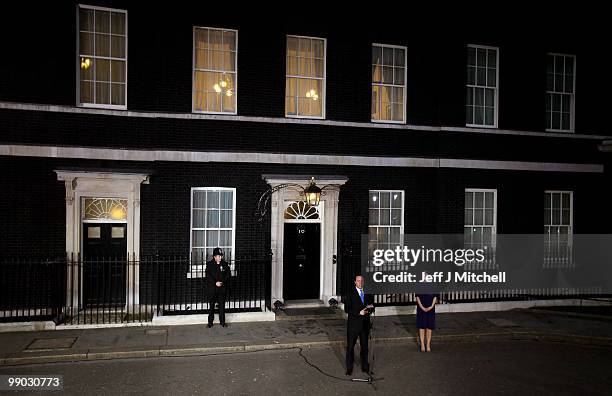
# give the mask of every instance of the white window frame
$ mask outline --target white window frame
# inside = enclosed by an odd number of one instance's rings
[[[406,103],[407,95],[407,46],[392,45],[379,43],[372,43],[372,47],[376,46],[381,48],[404,49],[404,85],[400,86],[403,88],[403,118],[401,121],[391,120],[376,120],[371,117],[371,122],[376,123],[406,124],[407,114],[407,107]],[[372,80],[372,92],[375,85],[381,87],[383,86],[400,87],[393,84],[375,83]],[[373,60],[371,61],[372,65],[373,65]]]
[[[322,40],[324,45],[323,62],[323,72],[322,85],[323,89],[322,108],[322,116],[305,116],[297,114],[298,115],[289,115],[287,111],[287,106],[285,101],[285,117],[290,118],[319,119],[326,119],[326,97],[327,91],[326,84],[327,80],[326,76],[327,66],[327,39],[325,38],[308,36],[294,35],[286,35],[285,46],[285,62],[287,58],[287,38],[292,37],[300,39],[305,39]],[[322,80],[320,78],[312,77],[307,77],[295,75],[288,75],[285,67],[285,91],[286,93],[287,78],[306,78],[318,80]],[[298,108],[296,102],[296,109]]]
[[[573,58],[573,81],[572,92],[570,100],[570,129],[562,129],[546,128],[545,131],[550,132],[556,132],[575,133],[575,106],[576,84],[576,55],[567,54],[559,53],[547,53],[547,56],[558,56],[569,57]],[[559,92],[555,91],[550,91],[547,89],[545,94],[559,94],[566,95],[566,93]],[[553,66],[554,68],[554,61]],[[553,85],[554,88],[554,82]]]
[[[239,38],[237,29],[231,29],[201,26],[194,26],[192,34],[192,82],[191,86],[192,88],[191,92],[192,112],[195,113],[225,115],[236,115],[237,113],[238,99],[237,101],[238,89],[238,53],[239,49],[238,46]],[[233,112],[221,112],[198,110],[194,109],[194,95],[195,91],[194,88],[196,69],[196,29],[204,29],[224,31],[230,31],[235,33],[236,40],[235,45],[236,51],[235,49],[234,80],[234,95],[236,101]],[[226,73],[228,72],[211,69],[198,69],[198,71],[222,73]]]
[[[368,191],[368,198],[371,193],[375,192],[380,193],[402,193],[401,208],[401,223],[399,226],[400,231],[400,244],[403,244],[401,237],[404,233],[404,225],[405,203],[405,190],[387,190],[376,189]],[[396,225],[371,225],[369,222],[369,212],[370,208],[368,202],[368,232],[370,227],[377,227],[375,228],[383,227],[387,228],[394,227],[399,227]]]
[[[497,189],[471,188],[465,188],[465,193],[475,193],[479,192],[488,193],[493,193],[493,206],[494,204],[493,213],[493,226],[485,225],[474,225],[476,224],[466,225],[465,222],[465,209],[467,209],[465,206],[465,197],[464,200],[464,230],[468,227],[478,227],[483,228],[487,227],[492,229],[491,238],[491,247],[494,249],[496,246],[497,224]],[[474,223],[473,218],[472,219],[472,223]],[[471,208],[474,209],[474,207]]]
[[[235,241],[236,225],[236,188],[224,187],[192,187],[190,190],[190,248],[190,258],[193,257],[193,230],[215,230],[215,228],[193,228],[193,199],[195,191],[233,191],[232,228],[232,236],[231,247],[232,255],[231,262],[228,263],[233,274],[236,257]],[[190,270],[187,274],[187,278],[196,278],[205,276],[202,265],[192,263]],[[228,230],[217,227],[216,230]],[[205,257],[203,265],[209,258]]]
[[[569,194],[569,198],[570,218],[569,225],[561,224],[548,224],[544,224],[544,227],[568,227],[568,236],[573,236],[573,190],[545,190],[544,193],[547,194],[561,193],[562,194]],[[551,201],[551,223],[552,223],[552,203]],[[562,206],[558,209],[562,210]],[[562,218],[562,214],[560,218]],[[561,202],[562,204],[562,199]]]
[[[80,4],[77,4],[76,9],[76,79],[76,99],[77,107],[122,110],[127,110],[128,96],[128,36],[129,32],[128,27],[128,11],[126,10]],[[80,86],[81,82],[80,71],[80,23],[79,19],[80,15],[80,9],[86,9],[120,13],[125,14],[125,29],[126,33],[125,38],[125,90],[124,94],[125,100],[125,105],[100,104],[92,103],[82,103],[80,96]],[[96,58],[95,55],[91,57]],[[124,59],[114,58],[117,59],[122,60]],[[108,59],[112,59],[110,56]]]
[[[472,44],[468,44],[466,48],[484,49],[496,51],[496,85],[494,91],[495,108],[494,113],[494,125],[475,124],[471,124],[466,122],[466,127],[487,128],[498,128],[499,100],[499,87],[500,65],[499,59],[500,55],[500,51],[499,47],[488,46]],[[491,89],[490,87],[477,85],[473,84],[473,85],[468,84],[466,79],[466,88],[480,88]],[[466,70],[468,66],[466,62]]]

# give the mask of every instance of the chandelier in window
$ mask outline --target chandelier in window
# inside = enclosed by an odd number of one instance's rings
[[[219,82],[214,84],[213,88],[216,93],[221,93],[223,89],[226,89],[225,94],[226,96],[230,97],[234,94],[231,88],[227,89],[228,85],[229,85],[227,81],[223,80]]]
[[[315,101],[318,100],[319,97],[317,93],[314,89],[310,89],[310,90],[306,92],[305,96],[308,98],[310,98]]]

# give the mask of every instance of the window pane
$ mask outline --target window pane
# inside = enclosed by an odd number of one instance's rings
[[[369,225],[379,225],[379,210],[377,209],[369,209]]]
[[[94,55],[94,34],[92,33],[80,33],[79,38],[80,55]]]
[[[94,84],[93,82],[89,82],[81,81],[80,88],[80,102],[83,103],[93,103],[94,97],[93,99]]]
[[[496,68],[497,62],[497,58],[496,60],[497,55],[497,51],[495,50],[487,50],[488,54],[488,58],[487,65],[489,68]]]
[[[220,231],[219,236],[219,246],[225,247],[230,246],[232,241],[231,239],[232,231]]]
[[[465,208],[473,208],[474,201],[473,199],[474,193],[472,192],[465,192]]]
[[[193,192],[193,208],[199,208],[203,209],[206,208],[206,191],[198,190],[197,190]]]
[[[484,223],[484,210],[482,209],[475,209],[474,212],[474,224],[477,225],[483,225]]]
[[[484,49],[479,48],[477,49],[476,50],[476,65],[480,67],[486,67],[486,50]]]
[[[402,67],[405,66],[405,51],[402,49],[395,49],[394,65]]]
[[[89,58],[81,58],[80,77],[81,81],[86,80],[94,80],[95,63]]]
[[[297,56],[298,48],[298,39],[295,37],[288,36],[287,39],[287,56]]]
[[[193,212],[193,222],[192,227],[195,228],[205,228],[206,226],[205,219],[206,221],[206,211],[204,210],[200,210],[194,209]]]
[[[221,191],[220,196],[220,205],[221,209],[232,209],[233,207],[233,192],[231,191]]]
[[[494,193],[492,192],[485,192],[485,207],[488,208],[494,208]]]
[[[111,12],[111,33],[121,35],[126,35],[125,24],[125,14],[121,13],[117,13],[113,12],[112,14]]]
[[[223,40],[224,48],[225,50],[234,51],[236,50],[236,32],[232,31],[224,31],[223,34]]]
[[[207,50],[202,50],[198,49],[195,53],[195,67],[199,69],[206,69],[210,68],[209,59]]]
[[[222,35],[223,37],[222,31],[221,31],[217,29],[209,29],[209,48],[210,48],[214,50],[221,50],[222,48]]]
[[[79,11],[79,29],[82,31],[87,31],[94,32],[94,10],[81,8]]]
[[[556,225],[561,224],[560,221],[561,221],[560,217],[560,213],[561,211],[557,209],[553,209],[552,212],[552,223]]]
[[[379,192],[375,191],[370,191],[369,207],[372,208],[378,208],[380,207]]]
[[[394,68],[385,66],[386,67],[382,67],[383,74],[382,75],[382,82],[386,84],[393,84],[393,69]]]
[[[223,66],[224,58],[223,56],[224,52],[222,51],[217,51],[213,50],[209,52],[211,68],[217,71],[219,71],[223,70]]]
[[[110,81],[110,61],[105,59],[99,59],[95,60],[95,68],[96,80],[99,81]]]
[[[220,213],[220,228],[232,228],[233,219],[232,218],[232,210],[221,210]]]
[[[560,209],[561,203],[561,194],[557,193],[553,193],[552,196],[552,208],[556,209]]]
[[[112,82],[116,82],[125,83],[125,62],[123,61],[112,61],[110,62],[111,72],[111,80]]]
[[[382,48],[379,46],[373,46],[372,49],[372,64],[375,65],[381,65],[382,63]]]
[[[110,83],[106,83],[96,82],[95,86],[96,94],[96,102],[94,103],[103,104],[109,104],[110,102]]]
[[[213,230],[215,231],[207,231],[206,234],[206,246],[209,247],[214,247],[219,246],[219,231]]]
[[[473,216],[474,214],[473,209],[467,209],[465,210],[464,221],[464,225],[473,225]]]
[[[193,231],[193,238],[192,242],[193,246],[201,247],[205,246],[205,231],[204,231],[197,230]]]
[[[494,69],[487,69],[487,86],[490,87],[495,87],[497,86],[496,75],[496,70]]]
[[[477,67],[479,68],[476,68],[476,84],[480,86],[486,86],[486,69],[481,67]]]
[[[402,206],[402,193],[398,192],[393,192],[391,196],[391,207],[394,208],[401,208]]]
[[[401,210],[399,209],[393,209],[391,212],[391,224],[394,225],[401,225],[402,223],[401,214]]]
[[[208,228],[218,228],[219,226],[219,210],[207,210],[207,220],[206,224]]]
[[[566,210],[562,210],[562,220],[561,224],[566,225],[570,225],[570,210],[568,209]]]
[[[125,84],[111,84],[111,104],[116,105],[124,105],[125,103]]]
[[[484,109],[480,107],[475,107],[474,110],[474,124],[479,125],[483,125],[484,123]]]
[[[105,34],[95,34],[95,56],[102,56],[106,57],[110,56],[110,36]]]
[[[216,209],[220,208],[219,193],[219,191],[207,191],[207,202],[206,200],[207,209]]]
[[[471,47],[468,47],[467,50],[468,54],[467,59],[467,64],[470,65],[475,65],[476,63],[476,55],[475,48]]]
[[[478,191],[476,192],[474,192],[474,196],[475,202],[474,207],[478,209],[479,208],[484,208],[484,192]]]
[[[389,192],[381,192],[380,195],[380,207],[383,208],[390,208],[391,206],[390,201],[391,203],[390,198],[391,196]]]
[[[484,125],[494,125],[495,122],[494,117],[494,108],[490,107],[486,107],[485,110],[485,114]]]
[[[318,40],[314,39],[316,40],[312,40],[312,52],[314,57],[316,58],[323,59],[324,57],[324,41],[322,40]]]
[[[405,68],[401,67],[395,67],[394,70],[394,84],[399,85],[404,85]]]
[[[380,224],[383,225],[390,225],[391,223],[391,211],[388,209],[381,209],[380,212]]]
[[[111,36],[111,56],[117,58],[125,58],[125,37],[121,36]]]
[[[562,197],[562,205],[563,209],[570,208],[570,194],[568,193],[563,193],[561,199]]]
[[[492,209],[485,209],[485,224],[488,225],[494,225],[494,210]]]
[[[389,66],[393,66],[393,49],[391,48],[384,47],[383,50],[383,64]]]
[[[474,85],[476,82],[476,68],[472,66],[468,66],[467,71],[467,84],[470,85]]]
[[[235,71],[235,57],[236,53],[234,52],[229,52],[227,51],[223,53],[224,60],[223,63],[223,70],[228,71]]]
[[[95,31],[98,33],[110,33],[110,13],[106,11],[95,10]]]

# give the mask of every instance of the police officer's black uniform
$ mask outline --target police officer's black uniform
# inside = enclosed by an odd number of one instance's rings
[[[222,326],[225,326],[225,300],[227,289],[227,283],[231,275],[230,268],[226,261],[225,262],[222,258],[218,265],[214,258],[215,255],[219,255],[223,256],[223,251],[219,248],[215,248],[213,252],[213,259],[207,262],[206,269],[206,281],[209,303],[209,307],[208,326],[211,327],[214,320],[214,311],[215,303],[218,303],[219,307],[219,320]],[[222,282],[222,286],[217,288],[216,282]]]

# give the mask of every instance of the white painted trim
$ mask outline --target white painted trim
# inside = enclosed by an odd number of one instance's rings
[[[10,145],[0,145],[0,155],[52,158],[94,159],[128,161],[168,161],[201,162],[271,163],[280,164],[311,165],[354,166],[377,167],[406,167],[480,169],[528,171],[550,172],[603,173],[604,169],[603,164],[551,163],[545,162],[475,160],[465,159],[405,157],[398,158],[388,157],[346,156],[293,154],[259,153],[215,152],[172,151],[158,150],[131,150],[96,148],[45,146]],[[330,184],[337,181],[330,179]]]
[[[233,271],[234,263],[236,259],[236,247],[235,243],[236,225],[236,188],[226,187],[191,187],[190,194],[190,237],[189,235],[190,243],[190,257],[193,258],[193,233],[194,229],[193,224],[193,199],[195,191],[218,191],[219,193],[223,191],[231,191],[233,200],[232,203],[232,230],[231,251],[232,253],[229,264],[232,268],[230,269]],[[204,276],[204,274],[199,274],[204,270],[198,271],[197,268],[200,265],[195,265],[192,263],[189,271],[187,274],[187,278],[195,278]],[[214,228],[203,227],[196,230],[200,231],[206,231]],[[209,257],[204,256],[204,267],[209,258]],[[216,227],[221,232],[221,227]],[[231,275],[235,276],[235,272]],[[226,231],[228,229],[222,229]]]
[[[332,297],[337,299],[336,290],[337,267],[333,259],[337,254],[337,234],[339,189],[348,180],[344,177],[316,180],[319,185],[335,185],[337,189],[326,190],[326,194],[321,196],[321,202],[324,202],[322,215],[321,230],[322,243],[320,247],[321,251],[320,290],[318,295],[323,302]],[[272,258],[271,298],[272,303],[277,300],[284,301],[283,290],[283,264],[284,242],[284,218],[285,202],[291,200],[296,201],[301,199],[297,190],[289,187],[275,191],[271,197],[271,225],[270,229]],[[297,175],[270,175],[270,179],[264,174],[264,180],[272,187],[287,183],[299,183],[305,187],[308,183],[309,177],[305,177],[301,180],[296,179]]]
[[[495,110],[494,113],[494,125],[470,124],[466,123],[466,127],[490,128],[494,129],[498,128],[499,102],[499,93],[500,89],[499,85],[500,69],[500,48],[498,47],[472,44],[468,44],[467,47],[468,48],[491,50],[496,50],[496,65],[495,69],[496,73],[496,85],[494,89]],[[466,82],[466,88],[477,87],[477,88],[492,89],[486,85],[480,86],[475,83],[470,85]],[[479,67],[476,64],[475,67]],[[484,113],[483,115],[483,121],[484,119]],[[468,66],[466,64],[466,69]]]
[[[402,124],[406,124],[407,120],[407,71],[408,67],[407,62],[407,53],[408,51],[407,46],[394,45],[378,43],[372,43],[372,47],[380,47],[382,52],[385,47],[395,49],[404,49],[404,84],[400,86],[403,88],[403,117],[401,121],[395,120],[376,120],[371,117],[371,123],[379,123]],[[375,83],[371,81],[372,90],[375,85],[381,87],[386,86],[397,87],[393,84]],[[371,65],[374,66],[372,58]]]
[[[557,53],[547,53],[547,56],[560,57],[566,57],[573,58],[573,73],[572,80],[573,84],[572,89],[570,104],[570,124],[569,129],[560,129],[548,128],[544,129],[548,132],[567,133],[575,133],[575,107],[576,85],[576,55],[565,54]],[[567,94],[563,92],[550,91],[547,89],[545,94]],[[555,63],[555,59],[553,59],[553,68]],[[552,109],[552,103],[551,105],[551,111]]]
[[[81,202],[83,197],[109,197],[127,199],[128,203],[127,234],[127,254],[134,260],[138,260],[140,244],[140,183],[148,184],[149,175],[140,173],[119,173],[55,170],[58,180],[63,181],[65,185],[66,217],[66,251],[68,255],[80,256],[82,245],[82,214]],[[126,305],[139,304],[139,270],[130,267],[127,271],[126,288]],[[71,279],[81,279],[78,266],[74,266],[72,273],[67,271],[67,282],[66,301],[74,307],[79,306],[80,293],[84,292],[81,288],[71,289]]]
[[[80,4],[78,3],[76,13],[76,106],[84,108],[92,108],[114,110],[127,110],[128,97],[128,93],[127,89],[128,85],[128,11],[123,9],[118,9]],[[109,57],[100,57],[94,54],[95,55],[89,56],[93,59],[121,60],[125,61],[125,72],[124,93],[125,103],[124,105],[102,104],[85,102],[81,102],[80,93],[80,85],[81,81],[80,74],[80,24],[79,20],[80,14],[80,9],[88,9],[96,11],[100,11],[125,14],[125,58],[112,58],[109,53]],[[95,99],[95,82],[94,84],[94,101]],[[94,40],[96,32],[94,30]]]
[[[366,128],[379,133],[386,133],[385,129],[396,129],[410,131],[483,133],[488,134],[530,136],[558,138],[606,140],[612,136],[601,135],[528,131],[476,127],[434,126],[407,124],[338,121],[298,118],[276,117],[264,117],[194,113],[175,113],[127,111],[78,107],[71,106],[0,101],[0,109],[78,114],[103,115],[125,117],[178,119],[227,121],[260,123],[312,125],[340,127]]]
[[[472,224],[465,224],[464,220],[464,229],[470,227],[472,228],[477,227],[482,229],[490,227],[492,231],[491,240],[491,245],[494,249],[496,245],[497,225],[497,214],[498,210],[497,199],[497,189],[477,188],[465,188],[465,193],[474,193],[479,192],[488,193],[486,192],[493,193],[494,202],[493,200],[493,222],[492,226],[486,225],[487,224],[478,225],[472,220]],[[474,197],[474,201],[470,209],[474,211],[472,219],[474,221],[475,211],[474,203],[475,201],[475,195]],[[483,204],[484,206],[487,198],[483,197]],[[465,207],[465,202],[464,204],[464,209],[469,209]],[[485,205],[484,210],[488,209]]]

